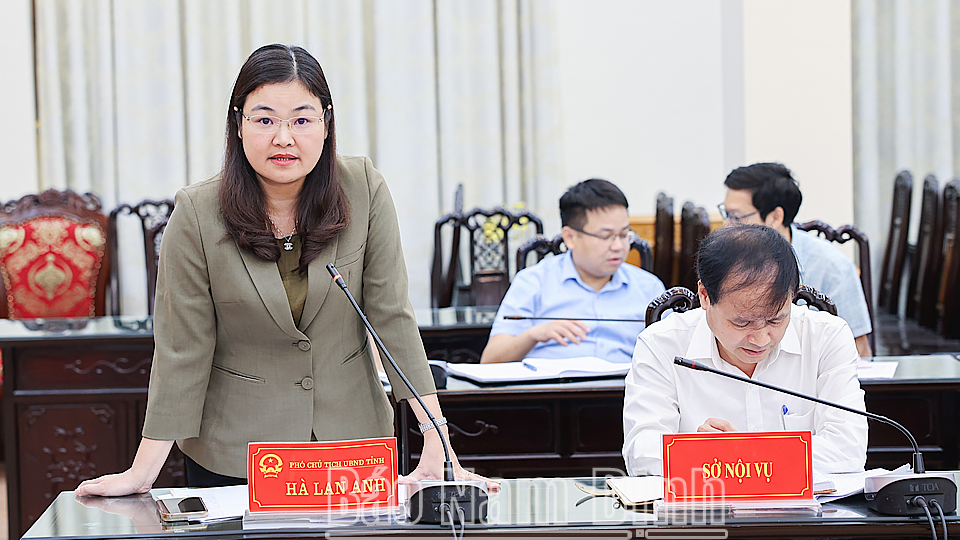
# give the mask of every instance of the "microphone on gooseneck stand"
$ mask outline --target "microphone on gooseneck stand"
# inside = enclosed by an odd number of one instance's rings
[[[480,481],[456,481],[454,468],[450,456],[449,443],[440,428],[440,424],[424,403],[420,394],[409,381],[384,345],[373,327],[347,287],[341,275],[333,264],[327,264],[326,268],[335,282],[344,293],[387,360],[422,407],[439,435],[445,455],[443,470],[443,481],[420,481],[423,487],[410,495],[409,517],[416,523],[437,523],[445,525],[459,521],[461,524],[466,522],[477,523],[485,521],[487,508],[487,497],[485,483]]]
[[[891,515],[925,515],[928,511],[927,506],[936,503],[945,514],[955,511],[957,503],[957,486],[953,475],[949,473],[926,473],[923,458],[918,444],[912,434],[903,426],[890,418],[838,404],[759,381],[718,370],[678,356],[674,360],[675,364],[688,368],[712,373],[856,414],[893,426],[905,435],[913,447],[913,474],[887,474],[865,478],[865,495],[870,508],[880,513]]]
[[[645,319],[631,319],[609,318],[595,318],[573,317],[540,317],[511,315],[505,315],[501,318],[505,320],[554,320],[571,321],[575,320],[582,321],[611,322],[617,322],[640,323],[645,322]]]

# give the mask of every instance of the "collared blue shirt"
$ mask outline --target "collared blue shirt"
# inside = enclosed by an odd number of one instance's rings
[[[848,257],[826,240],[791,226],[792,244],[800,266],[801,283],[813,287],[831,299],[837,307],[838,315],[848,323],[855,338],[872,332],[872,327],[864,293],[856,268]]]
[[[636,323],[620,322],[582,321],[591,330],[580,344],[559,345],[555,340],[538,343],[527,356],[533,358],[567,358],[591,356],[614,362],[630,362],[638,335],[644,328],[643,321],[648,304],[665,291],[663,283],[652,274],[629,264],[622,264],[600,291],[596,291],[583,281],[572,260],[571,254],[567,252],[561,255],[547,258],[534,266],[525,269],[516,274],[499,308],[490,335],[504,334],[516,336],[533,326],[549,322],[542,320],[504,320],[503,315],[568,318],[574,320],[593,318],[637,319]]]

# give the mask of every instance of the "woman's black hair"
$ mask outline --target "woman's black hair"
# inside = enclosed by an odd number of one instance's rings
[[[345,229],[349,221],[349,204],[337,175],[335,127],[335,119],[330,92],[321,67],[315,58],[303,48],[278,44],[262,46],[250,55],[238,74],[228,106],[226,128],[226,147],[219,194],[222,214],[228,234],[241,248],[249,249],[259,258],[271,261],[279,261],[280,251],[268,221],[265,195],[255,172],[245,155],[239,134],[246,98],[263,85],[299,82],[313,95],[319,99],[323,108],[322,114],[327,134],[318,164],[307,175],[298,195],[295,219],[302,243],[299,271],[305,272],[309,263],[334,239]]]

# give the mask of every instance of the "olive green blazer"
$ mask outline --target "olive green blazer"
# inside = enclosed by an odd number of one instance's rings
[[[386,183],[368,158],[342,156],[338,158],[340,180],[350,204],[350,226],[309,265],[308,292],[299,328],[295,325],[276,263],[257,258],[252,252],[240,249],[226,233],[218,201],[219,177],[187,187],[177,192],[175,209],[164,232],[160,252],[154,323],[155,345],[143,437],[176,441],[185,453],[211,472],[246,478],[246,455],[248,442],[310,441],[312,432],[319,441],[389,436],[393,435],[393,411],[378,376],[362,322],[324,267],[333,262],[380,336],[413,385],[423,394],[436,392],[408,296],[408,286],[396,212]],[[411,397],[393,370],[386,366],[396,399]]]

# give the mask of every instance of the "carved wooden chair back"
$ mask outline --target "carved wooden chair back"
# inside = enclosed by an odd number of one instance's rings
[[[158,270],[159,250],[163,232],[174,208],[174,201],[169,199],[159,201],[145,200],[135,205],[122,204],[109,213],[108,237],[110,244],[111,263],[113,268],[119,269],[118,226],[118,217],[128,215],[136,215],[140,220],[144,246],[148,314],[152,315],[154,311],[155,292]],[[116,271],[111,274],[110,285],[110,308],[113,315],[121,315],[121,285],[120,272]]]
[[[645,322],[648,326],[660,320],[665,312],[669,310],[680,313],[700,307],[700,301],[698,295],[684,287],[673,287],[662,294],[648,305],[645,316]],[[797,296],[793,302],[799,305],[806,305],[821,311],[825,311],[833,315],[837,315],[837,310],[833,301],[812,287],[800,285]]]
[[[918,235],[911,264],[909,286],[906,307],[906,316],[915,319],[923,326],[933,328],[936,324],[936,303],[939,285],[940,253],[942,238],[942,230],[938,238],[941,207],[939,184],[935,176],[931,174],[924,179]]]
[[[892,205],[890,226],[881,269],[880,282],[880,290],[878,298],[879,307],[886,308],[888,312],[894,314],[898,313],[900,292],[907,247],[907,235],[910,217],[913,182],[911,174],[907,171],[902,171],[897,175],[894,186],[894,193]]]
[[[453,212],[446,214],[436,221],[434,228],[434,250],[431,268],[431,307],[450,307],[453,302],[454,292],[458,282],[462,281],[462,266],[460,262],[460,248],[461,230],[460,223],[463,211],[463,184],[459,183],[455,192]],[[448,255],[448,262],[445,270],[443,266],[444,260],[443,238],[447,229],[451,238]]]
[[[105,299],[111,267],[107,237],[107,217],[102,212],[100,199],[91,193],[80,195],[72,191],[49,190],[5,203],[0,210],[0,268],[3,274],[3,284],[0,288],[0,317],[27,319],[33,318],[101,316],[106,314]]]
[[[537,262],[541,261],[546,255],[559,255],[565,252],[566,248],[561,235],[558,235],[551,240],[542,235],[537,235],[524,243],[517,249],[516,268],[518,272],[525,268],[531,252],[535,253]],[[641,268],[649,272],[652,272],[652,262],[653,258],[651,245],[645,239],[637,237],[637,240],[631,243],[631,250],[635,250],[640,254]]]
[[[460,220],[460,226],[466,230],[469,241],[470,263],[470,283],[466,287],[471,305],[482,306],[492,306],[499,305],[510,283],[510,233],[514,228],[534,226],[533,234],[543,235],[543,226],[540,218],[527,211],[522,211],[516,214],[501,207],[490,209],[475,208],[464,214]]]
[[[680,285],[689,289],[696,289],[698,280],[696,268],[696,256],[700,243],[710,232],[710,222],[708,214],[704,208],[695,206],[692,202],[687,201],[683,205],[681,211],[681,243],[677,266],[677,279]]]
[[[943,268],[940,282],[937,306],[938,319],[937,324],[937,330],[947,338],[960,338],[960,287],[958,283],[960,279],[960,216],[960,186],[956,178],[946,184],[943,194],[943,214],[944,230],[942,246]]]
[[[670,310],[680,313],[700,307],[699,297],[689,289],[680,286],[668,289],[648,305],[645,315],[645,323],[647,327],[660,320],[664,312]]]
[[[673,199],[661,191],[657,196],[654,230],[653,263],[653,273],[667,286],[675,284],[674,277],[674,257],[675,252],[674,243],[675,235],[674,206]]]
[[[830,225],[818,220],[801,223],[793,223],[798,229],[805,232],[814,231],[821,237],[829,241],[843,244],[852,240],[856,242],[858,249],[858,268],[861,284],[865,297],[872,328],[876,329],[872,291],[872,285],[869,240],[865,233],[852,225],[844,225],[834,230]],[[871,349],[875,351],[875,331],[867,335]]]

